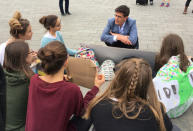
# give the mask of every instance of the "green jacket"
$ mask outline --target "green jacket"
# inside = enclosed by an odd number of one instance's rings
[[[25,73],[17,72],[8,72],[4,70],[4,71],[6,78],[6,85],[7,83],[6,92],[6,131],[24,131],[25,129],[26,114],[27,110],[28,94],[29,79],[23,74]]]

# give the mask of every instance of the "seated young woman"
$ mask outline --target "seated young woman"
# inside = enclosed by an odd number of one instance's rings
[[[79,87],[72,83],[67,81],[64,77],[64,71],[68,62],[68,54],[65,45],[58,41],[52,41],[38,51],[38,56],[41,61],[41,66],[46,75],[42,76],[34,75],[31,79],[29,89],[28,105],[27,114],[26,127],[26,131],[74,131],[76,130],[72,123],[70,123],[70,120],[73,115],[77,116],[81,116],[83,112],[87,106],[90,100],[96,95],[99,90],[99,87],[103,84],[105,80],[103,75],[96,75],[95,82],[95,86],[88,92],[84,98],[83,97]]]
[[[60,43],[65,44],[61,33],[60,31],[61,27],[61,22],[60,18],[57,17],[59,16],[53,15],[47,15],[49,16],[45,16],[41,17],[39,21],[44,27],[47,31],[47,32],[43,37],[41,40],[41,47],[43,47],[49,43],[49,42],[54,41],[56,40],[62,42]],[[67,48],[67,50],[68,54],[72,56],[76,54],[77,52],[77,51],[73,49]]]
[[[171,131],[173,127],[171,122],[164,110],[164,106],[159,102],[153,85],[152,78],[152,73],[150,65],[142,59],[136,58],[133,58],[124,60],[118,64],[115,68],[115,76],[106,91],[101,95],[93,99],[90,103],[84,116],[87,120],[89,117],[93,124],[96,131],[129,131],[127,130],[136,131]]]
[[[13,42],[12,42],[6,46],[5,50],[4,71],[6,79],[6,131],[12,130],[13,131],[24,131],[25,129],[26,115],[27,110],[28,92],[28,88],[31,76],[33,75],[33,71],[31,70],[30,65],[32,63],[33,57],[32,53],[29,48],[28,43],[25,42],[21,40],[17,40]]]
[[[16,11],[11,19],[9,20],[10,32],[11,37],[5,42],[1,44],[0,45],[0,64],[3,65],[4,61],[5,49],[7,45],[16,40],[20,39],[25,41],[26,40],[31,40],[32,36],[32,31],[31,26],[29,20],[25,19],[24,20],[21,16],[21,13],[17,11]],[[37,54],[33,53],[34,56]]]
[[[181,37],[176,34],[169,34],[163,39],[160,51],[156,56],[155,63],[155,70],[157,73],[156,77],[153,80],[159,100],[165,105],[167,113],[171,119],[172,118],[178,117],[181,115],[190,107],[193,102],[193,63],[191,59],[191,57],[189,57],[185,54],[183,41]]]

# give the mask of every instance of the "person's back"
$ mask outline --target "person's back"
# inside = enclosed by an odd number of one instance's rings
[[[26,114],[27,110],[28,92],[29,80],[33,73],[29,66],[31,64],[32,60],[32,55],[33,54],[29,53],[29,48],[28,44],[21,40],[17,40],[7,45],[5,49],[4,74],[5,72],[6,82],[6,131],[10,131],[10,130],[14,131],[21,130],[19,131],[24,131],[25,129]]]
[[[79,87],[72,83],[65,80],[60,81],[52,83],[49,83],[43,80],[37,75],[36,75],[32,77],[30,86],[29,87],[29,93],[30,91],[28,105],[29,103],[28,110],[28,117],[27,122],[27,124],[29,120],[30,122],[31,123],[26,126],[27,131],[40,131],[44,130],[49,131],[67,131],[70,117],[74,114],[76,115],[80,115],[82,108],[81,110],[81,105],[83,105],[82,101],[83,101],[82,95],[80,90]]]
[[[112,114],[113,106],[112,102],[113,103],[118,103],[114,100],[110,99],[106,100],[104,100],[99,102],[92,110],[91,115],[91,120],[93,120],[94,127],[96,130],[97,131],[119,131],[117,130],[124,131],[128,131],[128,129],[132,131],[159,131],[159,127],[153,113],[149,107],[147,106],[144,107],[136,119],[129,119],[124,116],[121,118],[117,119],[116,120]],[[169,131],[172,127],[172,124],[167,122],[169,122],[169,119],[166,114],[164,117],[166,121],[165,120],[166,127]],[[133,116],[136,112],[134,111],[128,114],[129,116]],[[117,114],[121,115],[121,111],[119,110],[116,111]]]
[[[18,72],[7,72],[5,69],[4,73],[5,72],[7,86],[6,87],[6,98],[7,102],[6,115],[6,129],[7,131],[10,130],[17,129],[19,128],[23,130],[25,129],[25,124],[27,107],[28,93],[29,80],[25,75],[24,73]]]
[[[170,120],[165,113],[164,106],[159,102],[153,85],[152,78],[152,72],[149,64],[145,61],[141,59],[137,58],[132,58],[128,60],[124,60],[118,64],[115,68],[115,77],[109,85],[108,89],[101,95],[97,97],[91,101],[83,118],[87,119],[90,118],[94,125],[95,131],[118,131],[116,130],[125,131],[129,131],[127,130],[136,131],[171,131],[173,127]]]
[[[26,127],[25,131],[76,131],[75,127],[70,123],[70,119],[73,115],[80,116],[84,109],[87,105],[90,100],[96,95],[99,89],[98,88],[103,82],[103,80],[99,80],[101,84],[96,84],[86,95],[83,100],[82,94],[79,87],[71,82],[67,82],[64,77],[64,69],[66,68],[67,60],[67,52],[65,46],[58,41],[54,41],[41,48],[38,52],[38,56],[42,62],[41,64],[42,68],[46,75],[42,76],[37,75],[33,76],[30,82],[29,90],[28,105],[27,114]]]
[[[155,61],[155,69],[157,70],[157,74],[153,81],[155,86],[158,97],[161,102],[165,105],[167,113],[168,114],[170,118],[175,118],[180,116],[192,105],[193,101],[193,97],[192,78],[193,64],[190,58],[187,57],[184,50],[184,46],[182,38],[176,34],[169,34],[163,39],[162,44],[160,51],[157,55]]]

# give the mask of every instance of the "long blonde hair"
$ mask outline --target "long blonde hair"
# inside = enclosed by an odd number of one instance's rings
[[[152,73],[150,65],[145,61],[142,59],[137,58],[133,58],[128,60],[123,60],[121,63],[116,66],[116,70],[118,67],[118,69],[115,73],[115,77],[110,84],[107,90],[101,95],[93,99],[90,103],[83,118],[88,119],[90,115],[92,109],[96,104],[105,99],[111,98],[115,98],[118,99],[118,103],[113,103],[113,108],[112,113],[115,119],[116,118],[120,118],[124,116],[129,119],[135,119],[138,117],[142,110],[144,106],[148,106],[152,111],[160,127],[160,131],[166,131],[162,114],[161,106],[160,102],[159,102],[154,88],[152,80]],[[119,109],[122,113],[122,115],[116,116],[116,110]],[[132,112],[136,113],[132,116],[127,114],[130,113],[134,113]]]

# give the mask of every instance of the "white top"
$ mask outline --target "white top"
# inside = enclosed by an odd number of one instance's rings
[[[3,67],[4,60],[5,50],[7,43],[8,42],[3,42],[5,43],[0,44],[0,63]]]
[[[46,37],[53,39],[56,39],[57,35],[57,32],[55,37],[51,35],[49,31],[43,36]]]

